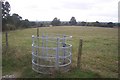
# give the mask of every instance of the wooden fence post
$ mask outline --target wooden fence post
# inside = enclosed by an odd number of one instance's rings
[[[8,34],[7,30],[5,34],[6,36],[6,48],[8,48]]]
[[[37,37],[39,37],[39,27],[37,25]]]
[[[80,67],[81,61],[82,49],[83,40],[81,38],[79,42],[78,54],[77,63],[77,67],[80,68],[81,66]]]

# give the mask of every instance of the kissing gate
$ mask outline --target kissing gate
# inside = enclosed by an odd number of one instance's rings
[[[55,70],[58,70],[62,72],[67,72],[70,68],[70,66],[72,58],[72,45],[67,42],[72,38],[72,36],[62,35],[54,35],[50,36],[46,35],[42,35],[41,37],[32,35],[32,69],[37,72],[39,73],[48,74],[53,74],[51,73]]]

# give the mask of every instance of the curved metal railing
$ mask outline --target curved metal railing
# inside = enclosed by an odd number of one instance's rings
[[[69,70],[71,62],[72,62],[72,45],[68,43],[69,39],[73,38],[71,37],[73,36],[63,35],[64,36],[59,35],[50,37],[52,36],[43,36],[39,37],[32,35],[32,69],[37,72],[40,73],[46,74],[50,74],[53,72],[51,71],[57,70],[61,70],[59,71],[65,72]]]

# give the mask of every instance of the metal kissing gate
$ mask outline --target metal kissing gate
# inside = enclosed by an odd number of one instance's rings
[[[39,73],[48,74],[53,74],[51,73],[55,70],[58,70],[62,72],[66,72],[70,69],[70,65],[72,60],[72,45],[68,43],[69,41],[72,37],[73,36],[61,35],[55,35],[53,36],[43,35],[40,37],[39,37],[32,35],[32,69],[35,71]]]

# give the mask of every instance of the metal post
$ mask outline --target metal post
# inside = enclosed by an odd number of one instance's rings
[[[32,35],[32,52],[34,52],[34,35]]]
[[[39,31],[38,22],[37,24],[37,54],[38,56],[39,48]]]
[[[81,62],[80,64],[82,52],[82,46],[83,40],[81,38],[79,42],[78,55],[77,66],[79,69]]]
[[[45,41],[46,45],[46,56],[48,57],[48,47],[47,49],[48,43],[48,36],[46,34],[46,43]],[[48,60],[48,58],[46,59]]]
[[[37,49],[36,53],[37,57],[36,56],[37,60],[37,64],[39,65],[39,28],[37,24]],[[39,72],[39,67],[37,65],[37,69]]]
[[[44,56],[44,34],[42,34],[42,56]]]
[[[66,36],[64,34],[63,41],[63,47],[66,47],[66,42],[65,38]],[[63,56],[65,57],[66,55],[66,50],[65,49],[67,48],[63,48]],[[65,58],[63,60],[63,64],[65,64]]]
[[[39,27],[37,27],[37,56],[39,52]]]
[[[33,55],[34,53],[34,35],[32,35],[32,54],[33,52],[32,57],[33,62],[35,60]]]
[[[57,38],[57,42],[56,55],[56,64],[55,62],[56,70],[60,69],[59,68],[59,38]]]

